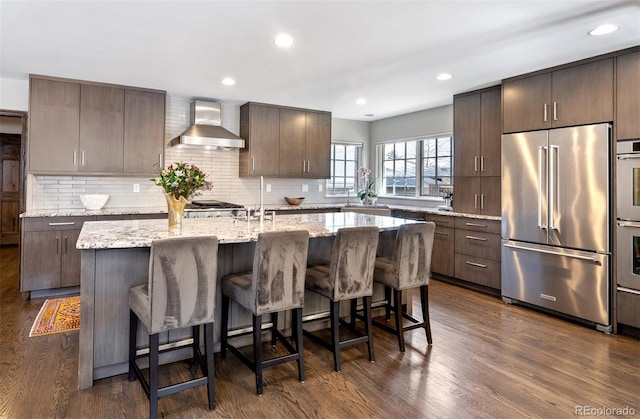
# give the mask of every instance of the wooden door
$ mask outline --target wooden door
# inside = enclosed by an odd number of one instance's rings
[[[616,135],[618,140],[636,139],[640,139],[640,52],[633,53],[617,57],[616,96],[616,121],[615,119]]]
[[[503,133],[509,133],[543,129],[550,128],[552,116],[551,83],[552,78],[550,73],[504,82],[502,86]]]
[[[480,177],[476,176],[454,176],[454,195],[453,210],[457,212],[473,214],[480,214]]]
[[[560,127],[595,123],[613,121],[614,95],[613,58],[599,61],[565,69],[553,72],[552,93],[553,103],[552,127]]]
[[[76,243],[81,230],[64,230],[59,233],[61,236],[61,254],[60,287],[78,286],[80,285],[81,263],[81,250],[76,249]]]
[[[245,112],[248,113],[248,124],[245,126],[241,123],[241,137],[247,141],[246,147],[248,150],[247,173],[252,176],[277,176],[279,162],[280,110],[275,107],[250,104],[242,108],[241,113]]]
[[[307,163],[306,165],[307,169],[305,177],[316,178],[330,178],[331,139],[331,115],[327,113],[307,112],[306,129],[306,143],[305,152]]]
[[[79,170],[85,172],[123,172],[124,110],[124,89],[118,88],[90,85],[81,85],[80,114],[80,161]]]
[[[21,252],[22,256],[21,263],[21,292],[44,289],[56,288],[60,287],[60,273],[61,259],[60,255],[61,239],[61,231],[37,231],[24,233]]]
[[[454,97],[454,168],[456,176],[474,176],[478,174],[480,169],[480,130],[481,124],[480,119],[481,115],[480,110],[480,94]]]
[[[280,157],[278,175],[282,177],[302,177],[306,169],[305,153],[306,133],[306,124],[307,112],[298,110],[288,109],[280,109],[280,143],[279,141]]]
[[[19,243],[19,204],[21,179],[20,175],[21,147],[21,135],[17,134],[0,134],[0,245]]]
[[[2,201],[0,205],[0,245],[11,244],[18,244],[19,240],[19,202],[17,201]]]
[[[80,114],[80,84],[65,82],[30,78],[29,131],[28,167],[30,172],[74,172],[78,170],[79,122]]]
[[[501,93],[500,89],[493,90],[481,93],[480,102],[480,154],[481,158],[480,165],[480,176],[501,176]]]
[[[124,151],[123,156],[125,173],[147,174],[155,175],[162,169],[164,152],[165,114],[165,94],[130,90],[125,90],[124,119]]]

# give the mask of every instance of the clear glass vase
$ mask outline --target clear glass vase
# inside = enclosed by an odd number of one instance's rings
[[[185,206],[188,201],[182,196],[176,199],[173,195],[169,194],[165,194],[168,210],[168,222],[169,230],[178,230],[178,231],[182,229],[182,224],[184,209]]]

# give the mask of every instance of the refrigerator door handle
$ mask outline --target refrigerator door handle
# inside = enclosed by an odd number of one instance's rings
[[[538,218],[538,228],[543,229],[547,227],[542,220],[542,199],[543,177],[542,175],[543,171],[543,150],[546,150],[546,147],[542,146],[538,146],[538,191],[537,202],[538,206],[537,210]]]
[[[558,157],[559,153],[559,146],[555,145],[549,147],[549,193],[548,197],[549,201],[549,229],[553,230],[557,230],[555,223],[555,211],[558,199],[556,199],[556,187],[559,183]],[[554,150],[555,152],[556,158],[554,158]]]
[[[640,223],[636,222],[626,221],[618,221],[617,224],[621,227],[631,227],[640,228]]]
[[[599,265],[600,263],[599,259],[595,257],[578,255],[564,253],[560,252],[556,252],[551,250],[546,250],[514,245],[505,243],[504,247],[535,252],[548,254],[560,256],[582,260],[590,262]]]
[[[618,154],[617,157],[618,160],[637,159],[640,159],[640,153],[633,153],[631,154]]]

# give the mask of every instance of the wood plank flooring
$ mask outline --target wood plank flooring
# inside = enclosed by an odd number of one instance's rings
[[[159,400],[159,416],[169,418],[214,417],[233,418],[514,418],[522,417],[574,418],[576,406],[618,408],[631,407],[640,418],[640,340],[627,336],[605,335],[589,328],[521,307],[505,305],[500,299],[433,280],[430,290],[431,317],[434,345],[428,348],[424,332],[416,330],[406,335],[407,353],[398,352],[395,337],[375,329],[376,363],[368,362],[365,344],[344,350],[342,373],[333,372],[332,354],[305,338],[306,383],[298,382],[295,362],[266,369],[264,396],[256,396],[253,373],[231,354],[223,361],[216,354],[216,411],[207,411],[206,387],[194,388]],[[29,330],[43,300],[24,300],[18,290],[18,247],[0,247],[0,418],[83,418],[148,417],[148,402],[138,382],[128,382],[125,375],[99,380],[89,390],[77,391],[78,332],[28,338]],[[174,381],[188,377],[191,365],[185,362],[162,367],[161,377],[170,375]]]

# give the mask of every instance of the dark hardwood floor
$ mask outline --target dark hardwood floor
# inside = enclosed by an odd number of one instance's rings
[[[330,353],[305,338],[306,383],[298,382],[295,362],[265,370],[265,396],[256,396],[253,373],[231,354],[223,362],[216,355],[216,411],[207,411],[206,387],[202,386],[159,399],[159,416],[172,418],[203,417],[255,418],[360,418],[364,417],[399,418],[441,417],[446,418],[515,418],[519,417],[574,418],[577,405],[611,409],[630,407],[640,418],[640,340],[628,336],[606,335],[589,328],[521,307],[506,305],[499,299],[433,280],[430,288],[431,320],[434,344],[428,348],[424,332],[416,330],[406,335],[407,353],[398,352],[396,338],[375,329],[376,363],[368,362],[365,344],[343,351],[342,373],[334,373]],[[0,418],[81,418],[148,417],[148,402],[138,382],[128,382],[126,375],[99,380],[88,390],[77,391],[78,332],[74,332],[29,338],[28,333],[43,300],[24,300],[18,290],[18,247],[0,248]],[[188,374],[190,363],[179,363],[161,368],[161,376],[172,375],[178,380]]]

